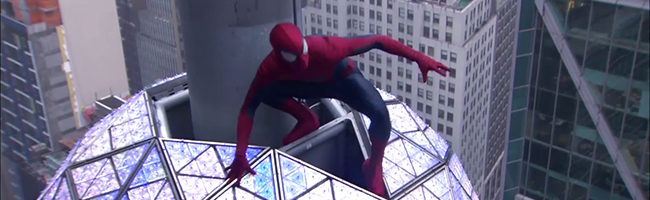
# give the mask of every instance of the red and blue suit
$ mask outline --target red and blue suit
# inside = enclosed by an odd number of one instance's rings
[[[386,196],[382,173],[382,164],[384,151],[390,134],[391,125],[388,111],[381,97],[370,82],[365,79],[355,66],[353,61],[346,57],[357,55],[373,49],[379,49],[392,54],[402,56],[418,63],[425,82],[427,78],[426,74],[430,69],[445,77],[449,68],[425,55],[387,36],[366,36],[350,38],[315,36],[303,37],[298,27],[289,23],[275,25],[270,34],[270,41],[273,49],[262,62],[250,87],[240,111],[237,128],[237,146],[235,159],[229,168],[228,180],[236,179],[236,185],[246,172],[254,173],[245,157],[245,153],[252,127],[254,113],[260,103],[264,103],[272,107],[288,113],[297,119],[297,123],[290,133],[283,139],[283,143],[288,144],[317,129],[320,125],[317,115],[305,105],[293,98],[332,98],[337,99],[369,117],[371,121],[368,132],[372,143],[370,156],[362,165],[367,189],[381,196]]]

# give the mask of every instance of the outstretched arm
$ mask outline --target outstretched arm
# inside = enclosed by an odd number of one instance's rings
[[[364,36],[349,38],[341,38],[337,40],[333,40],[346,56],[351,56],[363,53],[373,49],[377,49],[415,61],[419,66],[423,76],[423,81],[427,82],[427,71],[432,70],[443,76],[446,76],[446,72],[450,70],[448,67],[438,62],[424,54],[413,49],[387,36],[381,35],[370,35],[368,36]]]
[[[227,180],[236,180],[235,185],[238,185],[242,177],[248,172],[255,174],[255,170],[252,170],[246,158],[246,152],[253,124],[254,115],[255,111],[261,102],[257,93],[262,86],[264,81],[258,74],[253,81],[249,89],[239,113],[237,128],[237,143],[236,147],[235,158],[230,166],[226,168],[227,172]]]

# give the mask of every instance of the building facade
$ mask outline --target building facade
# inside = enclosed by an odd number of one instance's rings
[[[0,71],[0,97],[2,106],[0,122],[2,157],[3,161],[2,182],[7,185],[5,189],[11,189],[11,199],[35,199],[32,189],[40,190],[49,174],[58,168],[48,169],[43,163],[43,158],[49,153],[59,151],[63,148],[57,141],[63,136],[75,130],[75,123],[69,99],[69,94],[65,74],[61,68],[62,61],[57,34],[55,26],[61,24],[52,24],[52,20],[35,18],[36,14],[28,15],[23,13],[32,13],[28,9],[39,9],[24,6],[25,1],[15,1],[20,5],[14,5],[4,0],[1,21],[2,40],[0,55],[1,60]],[[59,12],[57,7],[53,12]],[[28,184],[32,187],[22,187]],[[15,15],[22,12],[22,16]],[[25,8],[17,11],[16,8]]]
[[[117,11],[125,61],[129,88],[131,93],[135,93],[143,88],[167,77],[170,77],[186,71],[185,61],[183,56],[184,52],[183,48],[179,11],[176,0],[151,1],[139,0],[116,0]]]
[[[518,35],[518,41],[512,105],[504,199],[513,199],[517,195],[522,195],[535,199],[648,199],[648,124],[649,80],[648,1],[580,1],[548,2],[538,1],[521,1]]]
[[[307,1],[302,13],[303,31],[304,35],[328,35],[344,37],[351,37],[372,34],[387,35],[449,66],[452,70],[447,77],[442,77],[430,71],[427,83],[422,83],[422,78],[417,64],[401,57],[388,54],[379,50],[375,50],[353,57],[357,66],[363,73],[377,88],[390,92],[413,109],[448,140],[463,162],[470,178],[481,198],[490,199],[500,198],[501,186],[503,182],[501,172],[503,168],[502,159],[505,148],[497,146],[499,142],[504,145],[508,117],[497,118],[501,126],[489,127],[491,113],[507,112],[510,89],[500,90],[498,94],[507,96],[493,96],[495,87],[509,86],[509,81],[495,82],[494,78],[509,78],[513,56],[504,55],[512,52],[513,42],[500,44],[501,54],[495,55],[497,30],[494,26],[498,23],[495,13],[496,1],[483,0],[469,1],[415,1],[393,0],[357,0],[353,1],[321,0]],[[497,69],[492,66],[496,59],[503,54],[503,58],[497,61],[505,65]],[[506,14],[512,12],[509,8],[505,10]],[[493,189],[486,189],[487,185]]]

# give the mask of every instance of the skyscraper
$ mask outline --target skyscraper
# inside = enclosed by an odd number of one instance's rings
[[[517,193],[536,199],[648,199],[648,134],[649,94],[648,83],[649,61],[648,1],[536,1],[521,1],[519,32],[515,73],[507,161],[505,199],[512,199]]]
[[[391,55],[376,49],[365,55],[355,56],[356,65],[375,86],[393,94],[412,108],[448,140],[463,162],[470,178],[481,198],[488,199],[499,199],[502,182],[502,159],[505,150],[504,145],[508,117],[492,116],[507,112],[510,89],[508,89],[513,56],[513,41],[496,44],[494,39],[499,31],[502,37],[508,37],[508,32],[497,28],[496,24],[513,24],[506,14],[513,12],[511,8],[517,8],[501,2],[500,10],[504,16],[496,17],[496,1],[480,0],[441,1],[371,0],[339,1],[331,0],[313,0],[308,2],[303,9],[303,34],[308,35],[328,35],[344,37],[351,37],[372,34],[387,35],[449,66],[452,70],[447,77],[442,77],[431,71],[428,75],[428,81],[424,84],[417,64],[401,57]],[[493,67],[493,62],[498,62],[502,65],[498,68]],[[498,126],[490,126],[491,122]]]
[[[183,50],[181,28],[178,4],[176,0],[162,0],[156,1],[134,0],[116,0],[117,11],[126,67],[129,89],[131,93],[135,93],[145,87],[165,78],[184,72],[186,70]]]
[[[2,41],[0,54],[1,60],[0,71],[0,96],[2,107],[0,122],[2,142],[2,159],[11,159],[11,161],[3,164],[3,174],[11,174],[11,176],[2,176],[4,183],[10,185],[13,194],[12,198],[25,199],[35,198],[31,189],[40,190],[36,181],[44,177],[27,175],[34,172],[28,164],[41,163],[43,154],[59,150],[63,147],[57,141],[65,134],[75,130],[75,125],[69,98],[69,91],[65,74],[61,68],[61,56],[57,34],[55,27],[61,23],[58,17],[58,7],[55,1],[17,1],[11,2],[3,1],[1,20]],[[22,187],[23,183],[32,187]]]

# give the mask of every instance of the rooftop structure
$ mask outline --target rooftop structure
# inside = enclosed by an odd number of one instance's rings
[[[351,111],[337,101],[325,99],[315,105],[331,115],[331,120],[315,132],[285,146],[274,148],[250,145],[247,152],[247,158],[258,175],[245,175],[239,187],[225,181],[225,169],[234,159],[235,144],[168,138],[179,131],[171,126],[173,117],[160,118],[159,110],[164,108],[158,102],[171,98],[177,98],[174,94],[187,95],[187,87],[176,87],[184,84],[185,74],[165,80],[135,95],[120,107],[94,125],[77,143],[39,199],[247,199],[383,199],[356,185],[359,173],[354,173],[369,151],[368,137],[365,127],[369,120],[362,115]],[[384,177],[391,199],[478,199],[457,156],[453,153],[443,138],[421,120],[413,111],[389,94],[380,91],[391,115],[392,133],[384,161]],[[330,159],[328,152],[339,147],[343,142],[346,150],[351,148],[357,151],[337,152],[337,159]],[[152,92],[160,91],[160,87],[181,88],[166,97]],[[170,131],[161,135],[161,130]]]

